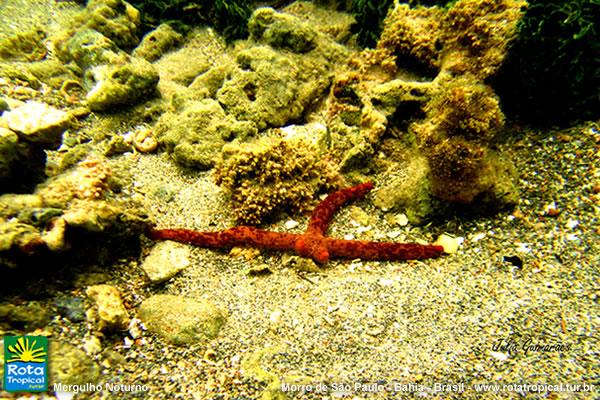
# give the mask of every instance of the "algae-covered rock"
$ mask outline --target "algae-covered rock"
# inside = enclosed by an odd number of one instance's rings
[[[0,196],[0,266],[19,267],[21,263],[46,255],[76,257],[89,256],[89,251],[102,252],[108,245],[107,254],[117,254],[132,248],[140,235],[147,227],[148,221],[144,212],[137,204],[129,202],[118,202],[112,199],[115,191],[119,189],[118,181],[113,178],[111,169],[101,160],[88,160],[83,162],[74,169],[51,179],[36,189],[36,193],[31,195],[8,195]]]
[[[174,115],[170,113],[164,114],[157,125],[156,130],[159,141],[164,145],[178,163],[187,166],[200,169],[209,169],[214,165],[225,143],[236,138],[243,138],[254,135],[256,131],[252,123],[236,121],[233,117],[227,115],[219,103],[211,99],[187,103],[184,109]]]
[[[139,41],[137,34],[140,23],[140,14],[137,9],[127,2],[122,0],[90,0],[87,5],[84,14],[85,21],[85,26],[95,30],[114,41],[120,47],[126,49],[135,47]]]
[[[94,324],[98,331],[114,331],[125,330],[129,324],[129,317],[127,311],[124,306],[118,289],[113,286],[105,284],[89,286],[86,290],[87,296],[92,300],[92,306],[87,313],[87,319]]]
[[[444,45],[443,56],[443,69],[459,74],[470,73],[482,80],[494,75],[505,60],[510,43],[514,40],[517,32],[517,25],[523,15],[527,2],[523,0],[459,0],[448,9],[444,23],[443,38]]]
[[[435,90],[434,85],[430,82],[409,81],[401,79],[394,79],[376,86],[370,91],[371,101],[374,106],[379,110],[383,112],[386,117],[392,117],[398,120],[409,120],[414,117],[423,112],[425,106],[431,98]]]
[[[313,49],[317,46],[317,33],[312,27],[305,23],[303,23],[297,18],[291,15],[277,12],[271,8],[263,8],[257,10],[252,16],[248,24],[248,29],[251,36],[254,40],[261,40],[265,43],[275,48],[284,48],[296,53],[305,53]]]
[[[131,57],[122,49],[133,48],[138,42],[136,33],[139,22],[139,14],[133,6],[123,0],[95,0],[89,2],[76,28],[64,32],[56,41],[57,54],[66,62],[74,61],[81,69],[85,87],[88,91],[86,98],[89,108],[95,111],[104,111],[120,106],[132,105],[153,95],[159,79],[158,72],[149,62],[141,58]]]
[[[94,85],[85,98],[90,109],[96,111],[108,110],[117,106],[134,104],[143,99],[149,97],[153,94],[159,79],[158,73],[152,65],[145,60],[133,58],[129,63],[117,65],[99,65],[88,70],[85,75],[86,80],[94,83]]]
[[[29,62],[43,59],[47,52],[44,41],[46,37],[46,32],[40,27],[35,26],[30,29],[2,39],[0,42],[0,59],[15,61],[24,61]]]
[[[385,175],[382,183],[373,196],[373,204],[378,207],[386,211],[401,210],[407,217],[410,222],[417,225],[423,223],[436,213],[439,201],[432,197],[429,180],[429,165],[427,159],[423,156],[415,155],[419,151],[414,148],[410,157],[403,163],[398,163],[393,167],[389,168],[390,171],[389,176]]]
[[[132,54],[133,56],[142,58],[152,62],[158,59],[166,52],[178,44],[182,39],[182,35],[178,33],[168,24],[162,24],[145,35],[139,45],[135,49]]]
[[[15,164],[18,159],[19,150],[18,137],[16,133],[8,129],[0,127],[0,183],[10,178]]]
[[[385,21],[385,27],[376,46],[380,56],[389,60],[384,62],[386,67],[393,68],[397,65],[414,65],[434,71],[440,68],[442,43],[442,28],[444,12],[439,8],[435,7],[428,8],[424,7],[410,8],[409,4],[402,4],[396,3],[390,10]]]
[[[31,254],[44,245],[39,230],[32,226],[15,220],[0,220],[0,256],[15,251],[21,252],[25,254]]]
[[[111,40],[97,31],[92,29],[84,29],[75,32],[66,42],[63,48],[59,48],[63,57],[76,63],[83,71],[95,66],[113,63],[125,63],[128,59],[126,53],[120,51],[117,45]]]
[[[0,303],[0,329],[5,331],[13,329],[19,330],[32,331],[36,329],[45,327],[51,320],[52,314],[48,308],[34,301],[23,304]]]
[[[284,13],[300,18],[317,31],[322,33],[330,37],[335,41],[339,43],[346,43],[353,35],[353,27],[356,23],[355,17],[345,12],[338,12],[328,7],[324,7],[311,1],[296,1],[283,8]]]
[[[216,305],[210,300],[185,298],[180,296],[170,295],[155,295],[143,301],[139,308],[139,315],[144,324],[150,332],[160,336],[166,341],[172,344],[188,346],[196,344],[205,345],[211,340],[217,337],[227,318],[227,312]]]
[[[217,98],[227,113],[231,114],[239,120],[253,121],[260,131],[268,126],[280,127],[291,121],[299,119],[308,106],[318,99],[328,85],[331,77],[323,68],[321,63],[314,62],[313,67],[317,71],[322,69],[322,74],[307,73],[309,67],[306,63],[302,64],[299,60],[276,51],[267,46],[258,46],[239,52],[236,59],[238,66],[231,74],[231,79],[225,82],[217,93]]]
[[[217,167],[215,173],[216,182],[225,188],[230,193],[232,206],[237,219],[244,224],[259,224],[276,211],[287,210],[302,210],[310,206],[316,194],[320,191],[335,186],[337,173],[331,164],[322,158],[315,146],[301,140],[286,140],[279,138],[265,137],[254,142],[248,143],[227,145],[223,152],[223,158]]]
[[[299,18],[278,12],[270,8],[262,8],[255,11],[248,24],[252,39],[257,42],[255,46],[239,50],[236,55],[236,65],[218,91],[216,97],[227,113],[234,115],[239,120],[246,120],[254,122],[260,131],[268,127],[280,127],[290,122],[301,119],[306,109],[316,104],[329,85],[333,76],[331,72],[332,63],[341,61],[348,52],[328,36],[317,31]]]
[[[523,1],[459,0],[446,9],[435,7],[412,7],[395,2],[385,20],[382,34],[375,50],[366,50],[352,57],[349,63],[353,70],[337,75],[329,99],[328,118],[334,156],[343,172],[363,171],[369,168],[387,166],[386,176],[392,177],[377,195],[379,205],[385,209],[399,208],[410,214],[412,220],[426,220],[426,214],[441,209],[436,199],[452,203],[477,204],[489,210],[501,209],[514,203],[517,197],[514,174],[504,159],[490,148],[505,121],[497,96],[483,81],[495,73],[504,58],[522,12]],[[397,179],[407,174],[393,170],[398,167],[412,170],[414,163],[406,162],[406,149],[414,154],[415,159],[426,160],[428,173],[418,175],[429,182],[416,185],[417,190],[406,190],[408,179]],[[373,156],[383,147],[382,160],[376,161]]]
[[[48,369],[50,386],[55,384],[70,385],[76,385],[97,384],[101,378],[101,374],[100,367],[82,350],[71,344],[50,339],[49,342],[49,365]]]
[[[10,107],[8,103],[4,98],[0,98],[0,116],[6,111],[10,110]]]
[[[471,203],[476,200],[494,208],[503,208],[516,202],[518,196],[515,184],[515,176],[508,164],[490,148],[491,142],[504,124],[504,116],[500,109],[498,98],[490,88],[467,76],[449,79],[443,77],[438,78],[439,86],[433,98],[426,107],[427,119],[412,126],[419,138],[423,152],[428,157],[431,169],[431,191],[437,197],[447,201],[459,203]],[[496,189],[503,193],[495,193]]]
[[[182,92],[189,92],[185,90],[198,76],[212,69],[219,71],[231,64],[229,52],[232,48],[228,49],[222,37],[218,36],[212,29],[204,27],[197,27],[187,34],[181,47],[161,57],[153,63],[160,73],[161,80],[159,85],[159,89],[163,98],[170,99],[175,95],[181,96]],[[195,90],[191,90],[190,97],[194,100],[199,100],[208,97],[214,98],[214,95],[206,96],[195,96]],[[219,88],[225,79],[224,75],[214,92]]]

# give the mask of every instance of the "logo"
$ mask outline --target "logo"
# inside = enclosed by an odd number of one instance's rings
[[[35,392],[46,391],[48,388],[48,376],[47,372],[48,358],[48,338],[41,336],[4,336],[4,390],[11,392]]]

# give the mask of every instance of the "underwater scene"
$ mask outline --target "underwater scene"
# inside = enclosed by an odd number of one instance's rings
[[[317,0],[313,1],[55,0],[0,0],[0,399],[557,399],[598,399],[600,393],[600,0]]]

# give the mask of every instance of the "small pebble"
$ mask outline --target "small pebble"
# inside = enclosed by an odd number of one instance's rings
[[[102,350],[101,342],[99,338],[95,336],[89,336],[84,339],[83,348],[84,351],[89,355],[94,355],[100,353]]]
[[[558,216],[560,213],[555,203],[556,202],[552,202],[546,205],[545,205],[543,210],[542,215],[544,215],[552,217]]]
[[[504,361],[508,360],[509,357],[508,354],[500,352],[491,351],[490,354],[491,356],[500,361]]]
[[[408,218],[404,213],[400,213],[395,216],[395,219],[396,223],[400,226],[406,226],[409,222]]]
[[[300,223],[294,220],[289,220],[285,222],[285,227],[288,231],[289,230],[296,228],[299,224]]]
[[[434,244],[442,246],[444,248],[444,252],[448,254],[453,254],[457,252],[459,248],[463,241],[463,238],[459,237],[454,237],[447,234],[443,234],[438,237]]]
[[[143,128],[138,130],[133,133],[133,144],[136,149],[137,150],[143,153],[148,153],[152,152],[156,150],[158,146],[158,142],[153,135],[151,129]]]
[[[572,229],[573,229],[579,225],[579,221],[577,220],[571,219],[566,223],[567,228]]]

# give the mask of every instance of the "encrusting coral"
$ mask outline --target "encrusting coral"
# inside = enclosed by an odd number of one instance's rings
[[[411,129],[416,132],[421,149],[428,158],[430,166],[431,192],[435,197],[448,201],[459,203],[471,203],[479,196],[486,196],[485,200],[491,200],[500,204],[510,204],[517,200],[514,196],[517,192],[512,183],[514,179],[513,172],[509,165],[490,148],[490,143],[504,124],[504,116],[500,109],[498,98],[489,87],[467,75],[452,79],[439,79],[440,90],[424,108],[428,118],[423,121],[412,124]],[[495,191],[502,188],[502,193]]]
[[[299,256],[312,258],[317,263],[324,264],[331,258],[339,258],[371,260],[403,260],[433,258],[442,255],[444,248],[438,245],[426,245],[411,243],[372,242],[353,240],[345,240],[326,237],[326,232],[335,212],[346,203],[357,200],[365,196],[374,186],[368,182],[349,188],[340,190],[331,194],[316,207],[313,212],[305,233],[299,234],[272,232],[248,226],[240,226],[217,232],[199,232],[183,229],[151,229],[147,234],[151,239],[160,240],[172,240],[209,248],[229,248],[237,246],[248,246],[281,251],[295,251]]]
[[[301,140],[290,141],[281,138],[267,137],[254,142],[228,145],[223,149],[223,158],[215,169],[215,181],[230,193],[232,205],[238,221],[247,224],[258,224],[277,210],[285,208],[297,209],[311,203],[316,193],[323,189],[327,189],[335,186],[337,174],[332,165],[322,158],[315,147]]]
[[[505,57],[526,3],[519,0],[459,0],[446,9],[408,6],[396,3],[386,17],[381,37],[374,50],[367,49],[349,59],[350,71],[336,76],[328,101],[328,118],[335,149],[344,149],[345,155],[336,155],[343,172],[363,169],[367,166],[382,165],[388,172],[396,162],[396,168],[409,168],[404,152],[418,153],[426,158],[429,165],[430,191],[436,198],[453,203],[491,202],[485,208],[498,209],[516,203],[515,173],[491,147],[493,141],[505,124],[497,95],[484,81],[496,73]],[[379,161],[373,157],[385,143],[390,159]],[[382,191],[390,193],[390,188],[383,187]],[[398,207],[408,206],[404,200]],[[398,191],[405,192],[405,188],[397,187]],[[391,180],[395,182],[409,182],[405,180]]]
[[[120,184],[114,173],[103,159],[91,158],[82,162],[72,170],[51,179],[38,187],[34,194],[7,194],[0,197],[0,268],[7,266],[12,268],[27,265],[38,257],[46,257],[69,252],[71,259],[87,255],[92,251],[102,252],[104,248],[98,241],[110,242],[113,253],[119,242],[132,244],[137,240],[139,233],[145,229],[148,222],[143,211],[133,202],[114,200],[114,194],[120,190]]]

